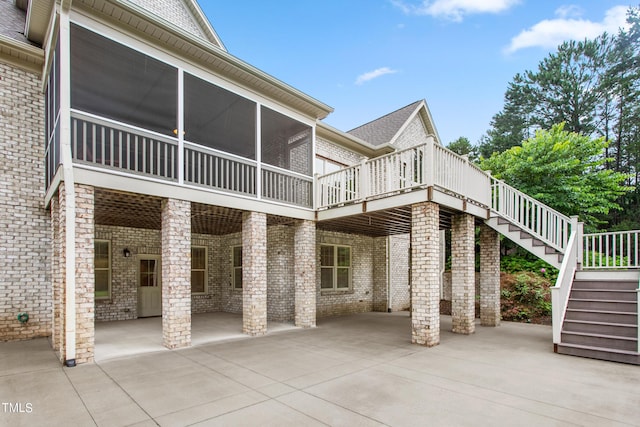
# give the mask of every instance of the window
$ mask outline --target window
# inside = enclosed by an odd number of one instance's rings
[[[95,298],[109,298],[111,289],[111,254],[110,241],[100,240],[95,240],[94,245],[94,263],[95,285]]]
[[[326,290],[346,290],[351,288],[351,248],[347,246],[325,245],[321,245],[321,289]]]
[[[341,169],[346,166],[341,164],[325,158],[323,157],[316,157],[316,174],[323,175],[335,172]]]
[[[243,285],[242,278],[242,246],[233,246],[232,249],[232,285],[233,289],[242,289]]]
[[[207,289],[207,247],[191,247],[191,258],[192,262],[191,271],[191,293],[205,293]]]

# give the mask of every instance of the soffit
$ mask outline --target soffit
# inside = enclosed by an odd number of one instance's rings
[[[8,37],[0,35],[0,55],[3,59],[5,61],[13,65],[38,74],[42,73],[42,67],[44,63],[44,51],[41,49],[22,42],[17,41]]]
[[[322,119],[334,110],[325,104],[311,97],[231,55],[214,44],[198,38],[148,13],[143,9],[129,3],[115,3],[104,0],[74,0],[73,7],[122,27],[161,48],[184,57],[188,60],[195,62],[217,75],[232,81],[288,107],[298,111],[314,119]]]
[[[42,45],[44,42],[46,36],[52,9],[54,4],[53,0],[31,0],[29,2],[27,16],[27,22],[25,34],[29,40]]]

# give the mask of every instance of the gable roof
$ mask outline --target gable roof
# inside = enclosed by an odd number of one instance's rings
[[[384,144],[393,144],[398,137],[415,116],[420,115],[427,132],[434,135],[438,144],[440,140],[425,100],[420,100],[399,109],[347,132],[348,133],[368,142],[373,145],[378,146]]]

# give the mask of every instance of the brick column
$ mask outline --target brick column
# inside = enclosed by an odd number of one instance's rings
[[[474,216],[467,214],[460,214],[453,217],[451,242],[452,252],[452,261],[451,265],[452,273],[452,329],[454,333],[471,334],[475,332],[475,237]]]
[[[61,185],[59,192],[51,199],[50,209],[51,223],[51,243],[52,247],[51,268],[51,275],[53,299],[52,332],[52,346],[61,361],[64,361],[64,348],[63,344],[65,327],[64,324],[64,280],[65,274],[64,243],[65,239],[64,226],[65,221],[64,210],[59,209],[61,204],[64,206],[64,192]]]
[[[387,258],[387,250],[389,242],[389,237],[386,236],[373,239],[373,263],[372,267],[373,279],[373,311],[380,312],[387,312],[390,307],[389,302],[389,292],[388,275],[389,261]]]
[[[66,186],[62,183],[58,190],[58,197],[51,200],[52,241],[52,260],[53,312],[52,345],[62,363],[73,358],[77,364],[90,362],[94,360],[95,339],[94,334],[95,289],[94,268],[94,238],[95,232],[94,209],[94,188],[86,185],[75,185],[75,199],[74,212],[68,212]],[[73,309],[75,313],[75,356],[70,356],[67,340],[67,290],[66,261],[69,256],[75,256],[74,286],[75,290],[75,305]],[[66,224],[67,215],[75,215],[75,232],[74,237],[75,249],[68,247],[66,239],[68,230]]]
[[[411,271],[412,343],[429,346],[435,346],[440,342],[439,285],[439,205],[432,202],[424,202],[412,205],[411,258]]]
[[[243,284],[243,333],[253,336],[265,335],[267,328],[267,233],[266,214],[255,212],[244,212],[243,216],[242,235],[243,266],[242,270]]]
[[[500,299],[500,242],[498,232],[483,223],[480,227],[480,307],[481,325],[486,326],[499,326],[501,318]]]
[[[295,225],[294,244],[294,264],[295,286],[295,325],[299,327],[308,328],[316,326],[316,230],[314,221],[300,221]]]
[[[191,346],[191,206],[190,202],[176,199],[163,199],[162,204],[162,228],[161,232],[162,248],[162,315],[163,343],[165,347],[172,349]]]
[[[94,187],[75,184],[75,199],[76,221],[75,232],[76,300],[76,363],[82,363],[93,362],[95,345],[94,327],[95,323],[95,293],[94,252],[95,248]]]

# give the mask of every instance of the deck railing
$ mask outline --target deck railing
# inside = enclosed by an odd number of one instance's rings
[[[72,109],[71,128],[71,148],[73,161],[79,164],[104,168],[176,182],[182,177],[185,184],[190,185],[308,208],[313,208],[313,178],[308,176],[284,169],[264,164],[259,165],[257,161],[185,141],[183,145],[183,161],[180,165],[179,154],[180,145],[178,139]],[[56,160],[53,154],[47,153],[47,165],[52,169]]]
[[[553,209],[499,180],[492,178],[492,196],[491,209],[503,217],[518,225],[522,230],[560,252],[564,253],[567,246],[571,229],[571,218]]]
[[[71,120],[71,141],[72,155],[74,162],[82,163],[170,180],[177,181],[178,177],[178,145],[177,140],[140,129],[134,128],[101,118],[74,111]]]
[[[596,269],[636,269],[640,268],[640,230],[635,230],[631,231],[611,232],[587,234],[584,235],[583,264],[583,268]]]
[[[460,156],[449,150],[436,144],[432,141],[365,161],[360,164],[317,177],[318,208],[327,208],[370,199],[418,188],[433,186],[459,197],[480,205],[489,206],[490,175],[468,161],[466,157]]]
[[[184,182],[219,190],[238,193],[252,196],[256,196],[256,172],[257,166],[256,162],[216,150],[189,143],[184,143],[185,151]]]

